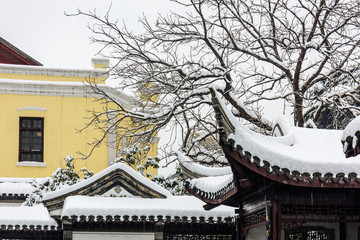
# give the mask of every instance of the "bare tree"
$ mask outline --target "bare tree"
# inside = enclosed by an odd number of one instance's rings
[[[293,110],[294,125],[303,127],[308,119],[317,123],[325,109],[338,112],[347,111],[354,115],[359,115],[359,84],[358,73],[360,37],[359,31],[360,2],[356,0],[211,0],[175,0],[176,3],[187,9],[186,13],[182,14],[174,12],[166,16],[159,16],[153,25],[144,16],[140,20],[144,28],[144,33],[137,34],[126,28],[126,25],[111,21],[108,12],[104,17],[95,13],[78,11],[78,15],[88,16],[95,21],[91,28],[94,34],[92,40],[103,45],[100,55],[113,59],[115,63],[110,72],[111,76],[119,79],[120,90],[128,89],[141,92],[146,103],[138,109],[126,109],[120,106],[121,114],[130,118],[147,123],[147,127],[131,129],[131,135],[152,135],[162,128],[170,125],[182,133],[183,148],[190,157],[205,161],[216,161],[222,154],[209,153],[207,144],[216,138],[217,130],[209,94],[211,87],[220,93],[233,110],[234,114],[248,123],[258,130],[268,133],[272,130],[271,122],[262,118],[262,102],[283,99]]]

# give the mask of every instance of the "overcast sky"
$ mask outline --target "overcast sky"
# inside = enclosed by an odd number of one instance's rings
[[[75,17],[66,17],[63,12],[74,13],[79,8],[85,11],[97,9],[97,13],[103,15],[109,8],[111,3],[111,17],[120,20],[124,20],[129,29],[135,29],[139,27],[137,20],[139,16],[145,15],[153,19],[160,13],[165,14],[171,10],[176,10],[177,5],[169,0],[118,0],[114,1],[106,0],[30,0],[8,0],[3,2],[0,10],[1,32],[1,37],[8,41],[20,49],[46,66],[52,67],[87,68],[91,67],[91,60],[99,49],[99,45],[90,44],[91,31],[87,28],[88,18],[79,16]]]

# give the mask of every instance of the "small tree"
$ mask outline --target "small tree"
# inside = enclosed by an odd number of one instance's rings
[[[41,203],[45,193],[52,191],[56,191],[57,190],[68,186],[73,185],[79,182],[80,178],[78,174],[75,170],[73,162],[74,160],[73,156],[69,156],[64,159],[66,166],[65,168],[59,168],[53,173],[51,177],[36,180],[36,179],[33,180],[32,185],[34,188],[33,192],[25,199],[24,205],[30,206],[35,205]],[[89,177],[93,176],[93,172],[88,171],[85,167],[80,170],[83,174],[85,179],[89,178]]]

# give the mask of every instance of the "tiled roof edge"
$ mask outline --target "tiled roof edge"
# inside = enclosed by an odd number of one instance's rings
[[[212,217],[204,218],[206,217],[184,216],[164,216],[160,215],[156,216],[150,215],[152,216],[135,216],[137,215],[132,216],[126,215],[122,216],[118,215],[113,216],[109,215],[105,216],[99,216],[89,215],[87,216],[83,215],[79,216],[73,215],[71,216],[63,216],[61,219],[64,221],[69,221],[73,223],[79,222],[80,223],[85,223],[89,222],[93,223],[95,222],[100,223],[105,222],[109,223],[136,222],[134,223],[141,222],[150,222],[157,223],[155,222],[172,223],[215,223],[219,224],[228,223],[233,223],[236,219],[233,217],[218,217],[215,219]]]
[[[251,153],[245,150],[239,145],[235,145],[235,141],[232,139],[228,139],[222,138],[221,141],[226,145],[230,147],[232,151],[239,153],[239,157],[245,159],[242,164],[251,169],[259,173],[264,176],[283,183],[293,185],[299,185],[311,187],[318,187],[318,186],[331,188],[338,187],[360,188],[360,179],[357,173],[353,172],[349,173],[346,177],[345,173],[340,172],[334,173],[327,172],[327,173],[314,172],[312,175],[307,172],[300,172],[296,170],[291,170],[287,168],[282,168],[276,165],[271,165],[269,162],[251,154]]]

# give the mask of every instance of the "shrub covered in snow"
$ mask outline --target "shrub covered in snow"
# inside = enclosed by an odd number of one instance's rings
[[[43,197],[45,193],[51,191],[55,191],[64,187],[78,183],[80,179],[78,172],[75,171],[74,162],[73,164],[74,159],[72,156],[65,157],[66,168],[59,168],[53,173],[51,177],[36,180],[36,179],[33,180],[32,185],[34,188],[33,192],[28,196],[23,205],[32,206],[41,203]],[[89,178],[89,177],[93,176],[93,172],[89,171],[85,168],[83,168],[80,170],[83,174],[85,179]]]
[[[117,158],[114,163],[120,162],[125,163],[134,168],[144,176],[149,177],[153,181],[160,185],[175,195],[183,195],[187,193],[184,187],[185,180],[182,173],[181,174],[181,169],[177,166],[176,173],[168,177],[160,176],[151,176],[149,173],[145,174],[144,173],[145,170],[151,167],[154,168],[159,168],[160,157],[149,157],[144,158],[151,149],[147,146],[140,148],[138,144],[134,146],[124,148],[119,151],[121,157]]]

